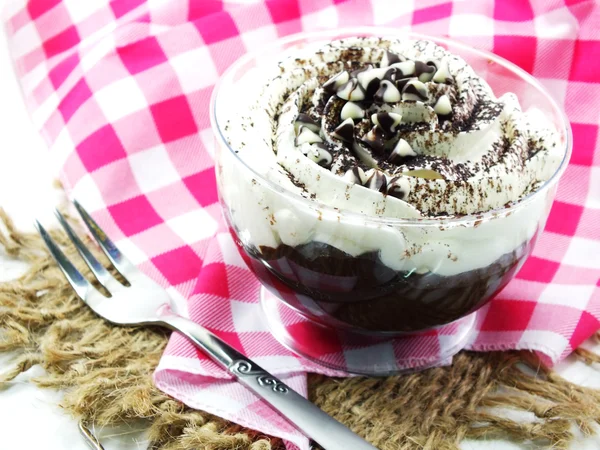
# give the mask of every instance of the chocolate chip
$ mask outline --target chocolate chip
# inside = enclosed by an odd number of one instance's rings
[[[375,78],[371,80],[366,89],[366,99],[372,99],[378,90],[380,86],[381,80],[377,78]]]
[[[444,119],[448,119],[451,115],[452,111],[452,107],[448,95],[442,95],[436,102],[434,106],[434,111],[440,118]]]
[[[400,93],[394,84],[393,84],[388,80],[383,80],[380,84],[379,88],[373,97],[374,101],[379,104],[384,103],[394,103],[400,101],[401,97]]]
[[[405,199],[408,195],[410,191],[410,185],[407,180],[403,179],[399,177],[394,177],[389,183],[387,189],[387,195],[397,198],[401,200]]]
[[[380,154],[384,152],[385,146],[385,139],[383,133],[379,128],[375,126],[367,133],[363,137],[360,141],[375,152]]]
[[[414,77],[408,77],[404,78],[401,78],[396,80],[395,83],[396,87],[401,93],[403,89],[406,84],[412,79],[414,79]]]
[[[400,165],[404,163],[408,159],[412,157],[416,156],[416,154],[408,142],[404,139],[400,139],[390,154],[388,158],[388,162],[396,165]]]
[[[393,82],[403,77],[403,74],[401,70],[395,67],[391,67],[390,69],[385,72],[383,79],[388,80]]]
[[[310,144],[323,142],[320,136],[305,126],[300,126],[298,135],[296,138],[295,143],[296,147],[308,142]]]
[[[316,122],[307,114],[303,113],[299,113],[295,121],[296,131],[298,131],[300,126],[304,126],[314,132],[319,132],[321,126]]]
[[[386,50],[382,58],[380,63],[380,67],[386,67],[388,66],[396,63],[405,61],[405,58],[403,56],[390,52]]]
[[[366,177],[364,171],[360,167],[356,166],[345,172],[343,179],[351,183],[362,185]]]
[[[373,170],[371,174],[364,185],[370,189],[378,191],[384,193],[387,191],[387,179],[385,175],[381,172],[377,170]]]
[[[349,78],[348,82],[338,88],[336,92],[336,95],[344,100],[355,101],[360,101],[365,99],[365,91],[356,78]]]
[[[366,92],[366,98],[370,99],[377,90],[379,86],[380,81],[383,77],[387,70],[383,68],[371,68],[368,70],[362,71],[357,74],[357,78],[360,84]]]
[[[425,82],[430,81],[433,77],[436,70],[435,65],[431,65],[427,63],[420,61],[415,61],[415,74],[421,82]]]
[[[378,126],[387,137],[392,137],[396,132],[396,127],[400,124],[402,116],[400,114],[388,112],[381,112],[372,115],[371,119],[374,124]]]
[[[337,89],[344,84],[347,83],[350,77],[347,71],[344,71],[337,74],[332,77],[326,82],[322,86],[325,91],[330,94],[335,94]]]
[[[345,120],[333,131],[332,136],[337,138],[345,142],[352,142],[354,138],[354,123],[351,117]]]
[[[443,83],[448,84],[452,83],[452,77],[450,73],[448,68],[448,64],[446,60],[443,60],[438,66],[436,71],[433,77],[433,81],[437,83]]]
[[[328,150],[321,147],[317,144],[309,151],[307,155],[311,160],[315,162],[319,165],[325,168],[329,168],[332,164],[333,158],[331,154]]]
[[[402,100],[415,101],[424,101],[428,98],[426,86],[421,82],[417,80],[413,79],[408,82],[404,87],[402,93]]]
[[[365,112],[357,103],[351,102],[346,102],[342,108],[340,114],[340,118],[344,121],[349,118],[353,119],[361,119],[365,117]]]
[[[404,77],[410,76],[414,75],[415,71],[415,62],[410,60],[407,60],[402,62],[394,64],[393,66],[401,71]]]
[[[354,70],[351,72],[350,73],[350,78],[358,78],[360,82],[360,80],[358,75],[361,73],[365,72],[372,69],[374,67],[370,64],[366,65],[366,66],[359,69]]]

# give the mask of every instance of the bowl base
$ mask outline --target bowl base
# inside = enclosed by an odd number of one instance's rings
[[[475,326],[476,312],[448,324],[433,329],[399,335],[389,336],[343,330],[310,320],[284,302],[269,290],[263,286],[261,290],[261,303],[270,331],[278,341],[288,349],[314,363],[345,374],[379,376],[413,372],[432,367],[449,364],[452,356],[464,348],[472,336]]]

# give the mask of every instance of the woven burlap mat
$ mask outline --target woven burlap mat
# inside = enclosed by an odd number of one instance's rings
[[[16,363],[0,374],[0,387],[34,365],[40,364],[47,373],[33,381],[41,387],[66,390],[61,406],[75,417],[102,426],[133,422],[143,418],[150,422],[151,449],[269,450],[283,448],[282,443],[200,411],[193,410],[164,394],[153,385],[151,377],[168,339],[168,333],[160,329],[112,327],[87,309],[69,287],[38,236],[17,231],[8,216],[0,208],[0,252],[30,264],[27,273],[17,280],[0,284],[0,351],[17,353]],[[382,450],[427,449],[457,449],[461,439],[504,437],[559,449],[567,447],[574,435],[570,424],[574,421],[584,433],[593,433],[593,424],[600,422],[600,391],[574,385],[539,364],[531,354],[515,353],[463,353],[456,356],[451,367],[430,369],[416,374],[378,378],[357,378],[335,379],[319,376],[309,376],[309,394],[312,401]],[[512,421],[498,414],[498,407],[532,412],[538,418],[530,423]],[[64,233],[52,230],[51,235],[74,261],[80,261]],[[576,354],[590,364],[600,363],[598,355],[579,349]],[[90,274],[81,263],[78,269]]]

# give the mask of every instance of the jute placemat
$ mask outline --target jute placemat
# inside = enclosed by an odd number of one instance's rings
[[[273,450],[283,448],[282,443],[200,411],[193,410],[159,391],[153,384],[151,377],[168,339],[168,333],[158,329],[113,327],[94,315],[75,296],[37,235],[18,232],[4,211],[0,208],[0,249],[11,257],[29,263],[30,269],[18,280],[0,284],[0,351],[18,353],[17,362],[0,375],[0,387],[34,365],[39,363],[47,373],[33,381],[42,387],[66,390],[61,406],[76,417],[103,426],[126,423],[144,418],[150,422],[151,449]],[[458,443],[466,437],[482,438],[503,437],[519,441],[530,441],[557,449],[566,448],[573,437],[569,421],[574,420],[584,433],[593,433],[592,423],[600,423],[600,391],[574,385],[538,363],[532,355],[521,353],[463,353],[456,356],[451,367],[435,368],[416,374],[378,378],[361,378],[333,379],[321,376],[309,376],[309,394],[312,401],[383,450],[429,449],[433,450],[458,449]],[[538,420],[531,423],[514,422],[493,411],[498,407],[533,412]],[[52,230],[51,236],[66,249],[66,253],[73,261],[80,261],[64,233]],[[600,363],[599,355],[580,349],[576,353],[590,364]],[[89,275],[87,268],[81,263],[78,268]]]

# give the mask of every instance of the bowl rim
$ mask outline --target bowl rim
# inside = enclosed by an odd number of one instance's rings
[[[224,71],[215,85],[211,94],[209,115],[212,129],[220,144],[225,146],[232,156],[269,189],[295,202],[300,202],[310,209],[317,209],[322,213],[329,213],[345,219],[367,220],[372,223],[383,225],[408,226],[438,225],[466,225],[472,222],[481,222],[509,215],[538,198],[558,182],[568,166],[572,152],[573,140],[571,126],[564,110],[558,104],[556,100],[536,78],[513,63],[491,52],[475,48],[457,40],[386,27],[361,26],[357,27],[295,33],[280,39],[255,51],[249,52],[238,59]],[[268,54],[270,49],[274,49],[298,40],[310,38],[328,38],[332,39],[364,35],[368,37],[391,37],[427,40],[460,48],[477,56],[488,59],[514,73],[541,92],[545,96],[556,113],[562,119],[563,127],[557,131],[565,138],[563,158],[556,170],[548,180],[536,190],[509,205],[474,214],[415,218],[404,218],[377,216],[332,207],[315,200],[308,199],[294,192],[288,190],[266,178],[249,166],[227,142],[217,119],[217,99],[224,83],[241,67],[258,56]]]

